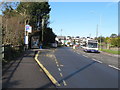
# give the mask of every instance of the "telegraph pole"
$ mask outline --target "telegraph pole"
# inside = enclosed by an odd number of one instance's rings
[[[98,36],[98,25],[97,23],[96,34],[96,39]]]
[[[101,49],[101,42],[102,34],[100,37],[100,51]]]
[[[62,37],[62,32],[63,30],[61,28],[61,35]]]

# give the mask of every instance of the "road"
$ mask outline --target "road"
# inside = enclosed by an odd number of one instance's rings
[[[118,70],[110,67],[107,65],[100,62],[98,62],[94,60],[79,53],[79,54],[73,51],[69,48],[64,47],[64,48],[53,49],[49,50],[42,50],[39,55],[38,58],[38,60],[42,63],[55,79],[59,82],[61,86],[58,88],[118,88]]]
[[[118,58],[120,58],[120,55],[115,55],[111,54],[111,55],[107,53],[103,52],[99,53],[88,53],[84,52],[82,48],[77,48],[79,49],[70,49],[77,53],[82,55],[86,57],[88,57],[97,61],[101,61],[99,62],[106,64],[110,66],[114,66],[116,68],[120,67],[118,63]],[[120,70],[120,69],[119,68],[119,70]]]
[[[45,73],[39,66],[37,62],[35,61],[34,56],[34,50],[31,50],[26,53],[22,58],[12,62],[3,68],[2,79],[2,87],[5,88],[49,88],[118,88],[118,70],[108,66],[107,64],[102,63],[98,62],[87,56],[77,52],[71,49],[71,48],[64,47],[62,48],[50,49],[46,49],[38,50],[36,51],[40,51],[40,52],[37,57],[38,61],[42,64],[60,85],[59,87],[54,85],[52,82]]]

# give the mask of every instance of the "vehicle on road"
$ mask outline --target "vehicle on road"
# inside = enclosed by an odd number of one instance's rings
[[[98,40],[90,39],[88,39],[84,41],[85,45],[84,44],[83,48],[85,52],[95,52],[99,53],[98,46]]]

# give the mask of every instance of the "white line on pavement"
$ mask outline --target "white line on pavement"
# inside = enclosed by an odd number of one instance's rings
[[[118,70],[120,70],[120,69],[112,65],[108,65],[108,66]]]

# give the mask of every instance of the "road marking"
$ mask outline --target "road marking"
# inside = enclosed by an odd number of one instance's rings
[[[63,75],[64,74],[60,73],[60,76],[63,77]]]
[[[66,82],[63,80],[64,87],[65,86],[67,86]]]
[[[58,63],[57,66],[58,67],[59,67]]]
[[[83,55],[84,57],[88,57],[89,56]]]
[[[60,85],[58,82],[49,72],[40,62],[37,58],[39,53],[39,50],[38,52],[35,56],[35,60],[38,64],[43,70],[48,77],[52,82],[54,84],[57,86],[61,86]]]
[[[92,58],[92,60],[97,61],[96,59]]]
[[[118,70],[120,70],[120,69],[112,65],[108,65],[108,66]]]
[[[102,63],[101,61],[97,60],[97,62]]]
[[[102,63],[104,63],[100,61],[93,58],[91,59],[97,62]]]
[[[58,62],[55,63],[58,64]]]
[[[62,67],[65,65],[60,65]]]
[[[59,71],[62,71],[60,70],[62,69],[58,68]]]

